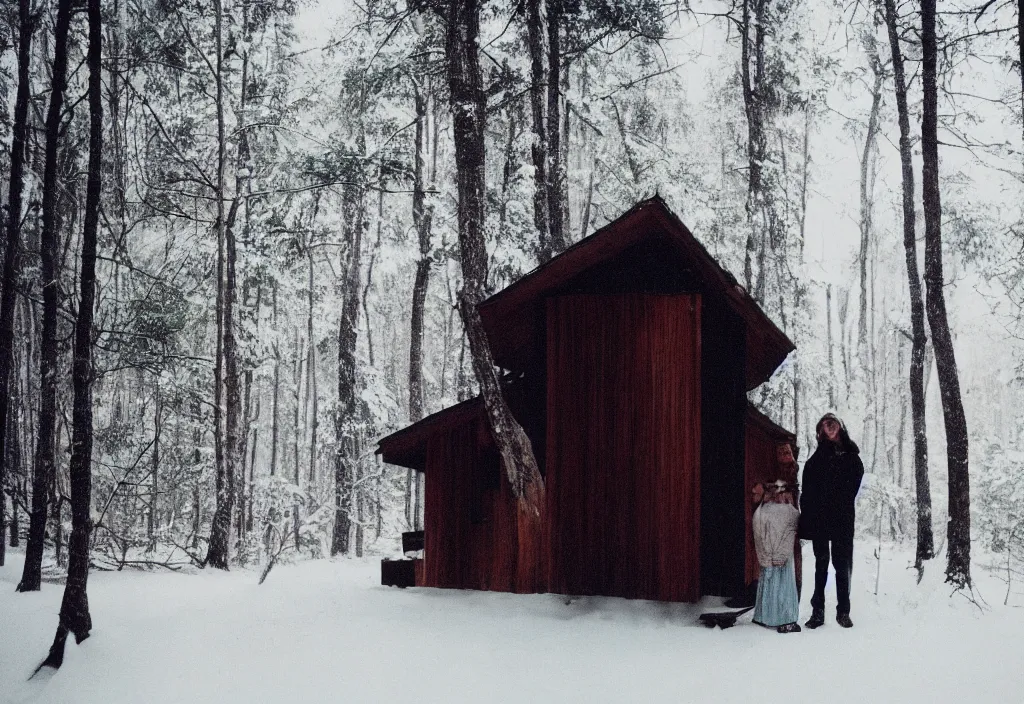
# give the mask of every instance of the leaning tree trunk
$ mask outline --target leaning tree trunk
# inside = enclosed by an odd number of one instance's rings
[[[39,591],[41,581],[41,570],[47,515],[47,497],[55,475],[55,426],[56,422],[58,281],[59,236],[57,204],[58,147],[66,86],[68,36],[72,9],[72,0],[59,0],[53,42],[54,55],[50,99],[45,126],[45,146],[42,209],[43,226],[40,241],[41,267],[41,284],[43,295],[42,335],[40,355],[40,403],[38,417],[37,447],[33,475],[32,511],[22,579],[18,586],[18,591]]]
[[[911,339],[910,383],[912,426],[917,507],[917,543],[915,565],[920,574],[924,561],[933,558],[934,552],[931,500],[928,467],[924,383],[924,363],[926,343],[925,316],[917,258],[914,198],[914,181],[904,61],[899,42],[895,0],[884,0],[886,21],[891,49],[900,135],[899,143],[903,177],[903,237],[909,286],[912,330]]]
[[[458,200],[457,214],[463,287],[459,294],[459,307],[469,342],[473,366],[481,391],[491,431],[514,495],[527,515],[539,518],[543,503],[544,486],[529,438],[513,416],[503,397],[486,336],[477,306],[484,299],[487,261],[484,236],[485,176],[485,129],[486,103],[479,60],[479,0],[449,0],[447,8],[446,55],[456,161]]]
[[[61,667],[67,634],[73,633],[77,644],[89,637],[92,625],[87,594],[90,536],[93,526],[91,515],[91,462],[93,443],[92,373],[93,324],[95,304],[97,240],[100,202],[103,137],[101,63],[102,34],[100,0],[88,0],[89,44],[87,58],[89,69],[88,91],[90,114],[90,133],[85,215],[81,249],[80,298],[75,330],[72,376],[73,387],[72,438],[70,465],[70,483],[72,527],[68,548],[69,559],[67,579],[59,616],[59,624],[45,664],[54,667]]]
[[[6,244],[3,268],[2,293],[0,297],[0,429],[8,428],[8,416],[11,403],[11,380],[14,358],[14,316],[16,300],[16,285],[19,273],[21,207],[24,179],[25,153],[28,129],[29,75],[33,26],[29,0],[19,0],[18,86],[15,104],[10,164],[8,215],[6,226]],[[4,530],[6,523],[4,491],[7,472],[6,432],[0,432],[0,566],[4,566],[6,545]],[[16,524],[12,524],[12,530],[16,530]],[[11,509],[16,510],[13,500]]]
[[[937,122],[937,53],[935,0],[922,0],[922,55],[923,109],[922,124],[923,192],[925,227],[925,262],[926,308],[934,348],[947,442],[948,489],[947,560],[946,581],[959,588],[970,587],[970,528],[968,434],[952,340],[949,328],[943,288],[943,276]]]
[[[346,234],[345,239],[349,246],[344,274],[342,315],[339,327],[338,374],[338,403],[335,420],[336,441],[335,458],[335,519],[330,555],[347,554],[349,550],[353,510],[353,488],[357,458],[355,438],[355,416],[359,403],[356,380],[356,347],[358,326],[362,232],[364,227],[363,194],[361,186],[346,186],[343,202]]]

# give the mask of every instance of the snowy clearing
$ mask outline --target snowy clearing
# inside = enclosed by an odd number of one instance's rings
[[[982,611],[941,584],[942,561],[932,561],[923,586],[915,587],[910,552],[884,547],[880,596],[874,597],[875,565],[871,544],[858,542],[853,588],[855,629],[846,632],[834,624],[831,602],[824,629],[785,636],[749,624],[749,614],[732,630],[708,630],[696,623],[702,606],[633,601],[614,598],[579,598],[566,605],[563,597],[380,587],[377,560],[314,561],[276,567],[264,585],[256,586],[257,573],[93,573],[89,587],[94,633],[80,648],[70,641],[64,668],[46,679],[25,682],[52,640],[62,589],[48,583],[36,594],[14,594],[22,559],[16,552],[0,570],[0,701],[93,704],[187,702],[569,702],[1024,702],[1024,608],[1002,605],[1005,586],[979,567],[973,571],[989,607]],[[805,559],[805,586],[813,579],[813,559]],[[810,615],[805,594],[800,620]]]

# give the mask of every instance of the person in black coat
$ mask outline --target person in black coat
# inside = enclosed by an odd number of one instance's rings
[[[836,574],[837,610],[837,623],[846,628],[853,626],[850,616],[850,583],[852,564],[856,498],[864,472],[857,445],[851,440],[844,425],[834,414],[828,413],[820,419],[816,427],[817,449],[805,464],[802,479],[801,512],[798,537],[811,540],[815,559],[815,586],[811,601],[812,615],[805,625],[812,630],[824,624],[825,590],[830,559]]]

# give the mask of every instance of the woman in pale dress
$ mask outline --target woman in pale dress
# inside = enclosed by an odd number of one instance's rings
[[[755,487],[755,502],[760,504],[753,514],[752,526],[756,552],[760,566],[760,573],[753,622],[763,626],[775,628],[780,633],[800,632],[800,627],[797,623],[799,603],[794,566],[794,545],[800,513],[795,505],[794,487],[780,479],[775,482]]]

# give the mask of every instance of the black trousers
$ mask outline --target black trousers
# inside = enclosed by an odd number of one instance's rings
[[[825,591],[830,560],[836,572],[837,614],[850,614],[850,582],[852,571],[853,537],[836,539],[816,538],[811,542],[815,559],[815,586],[811,601],[812,608],[824,610],[825,605]]]

